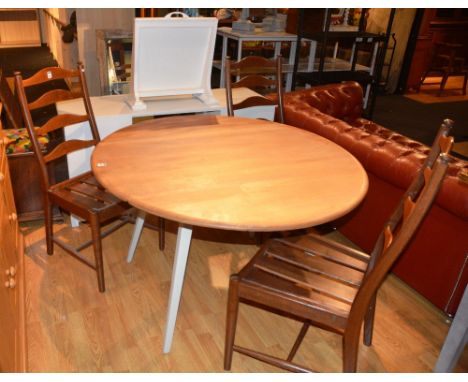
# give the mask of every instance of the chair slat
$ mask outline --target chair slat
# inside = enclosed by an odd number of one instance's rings
[[[350,308],[350,304],[336,299],[329,296],[291,282],[291,281],[285,279],[279,278],[272,274],[256,268],[252,268],[245,280],[246,283],[259,286],[279,295],[283,295],[285,300],[294,300],[303,305],[308,305],[312,307],[320,309],[322,311],[327,311],[331,314],[341,317],[345,317],[349,314]]]
[[[406,220],[412,212],[415,204],[409,196],[408,196],[404,204],[403,221],[407,221]]]
[[[233,110],[237,110],[250,107],[259,106],[264,106],[275,105],[276,103],[268,98],[257,96],[254,97],[250,97],[241,102],[234,105],[233,106]]]
[[[23,86],[27,87],[40,84],[48,81],[60,79],[65,79],[71,77],[78,77],[79,75],[78,70],[70,70],[64,69],[57,67],[48,67],[40,70],[32,76],[26,79],[23,79]]]
[[[454,138],[451,136],[441,136],[439,139],[440,148],[442,153],[448,154],[452,147],[454,142]]]
[[[318,254],[313,250],[306,252],[300,250],[286,245],[280,242],[273,240],[268,249],[268,254],[282,261],[289,262],[299,267],[301,267],[315,273],[322,274],[332,279],[359,287],[363,277],[363,271],[358,271],[345,265],[336,263]]]
[[[75,205],[84,210],[95,211],[97,212],[106,208],[107,206],[106,204],[93,198],[90,198],[83,194],[75,192],[71,189],[65,188],[58,188],[51,191],[55,196],[60,198],[70,204]]]
[[[384,239],[385,237],[383,249],[382,253],[384,253],[389,247],[392,244],[393,240],[393,234],[391,229],[390,226],[387,225],[384,231]]]
[[[369,257],[367,255],[366,261],[360,259],[353,256],[354,255],[354,251],[345,252],[338,247],[333,246],[336,243],[329,244],[325,241],[323,242],[310,235],[301,236],[300,244],[294,243],[287,241],[288,245],[295,247],[306,252],[314,248],[314,252],[330,261],[337,263],[358,271],[365,272],[368,266]]]
[[[36,100],[28,104],[29,110],[33,110],[54,104],[57,102],[77,98],[71,91],[62,89],[54,89],[44,94]]]
[[[88,120],[88,115],[77,115],[65,114],[61,114],[55,116],[50,119],[42,126],[36,130],[38,135],[44,135],[57,129],[70,125],[83,122]]]
[[[94,146],[97,142],[94,140],[88,140],[84,141],[80,140],[70,140],[61,143],[55,147],[52,151],[44,156],[44,161],[47,163],[63,156],[71,152],[82,149]]]
[[[107,204],[115,204],[119,202],[119,199],[111,194],[101,189],[96,186],[88,184],[84,181],[80,181],[78,182],[67,186],[67,190],[68,189],[74,192],[82,193],[88,197],[93,198]]]
[[[267,88],[276,85],[276,80],[268,78],[262,75],[254,75],[250,74],[242,78],[237,82],[232,84],[232,88],[238,88],[245,87],[253,89],[258,88]]]
[[[255,267],[263,271],[274,275],[285,280],[288,280],[305,288],[313,290],[346,303],[352,303],[357,290],[356,288],[335,280],[331,280],[326,276],[313,273],[276,259],[263,256],[256,261]]]

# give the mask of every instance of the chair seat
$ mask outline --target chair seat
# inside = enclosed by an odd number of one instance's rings
[[[6,133],[7,142],[6,147],[6,154],[14,154],[21,153],[32,152],[31,140],[30,139],[26,128],[21,128],[17,129],[6,129],[2,130]],[[38,141],[42,150],[46,150],[48,144],[50,139],[48,135],[38,135]]]
[[[294,238],[290,239],[276,239],[268,241],[265,245],[239,275],[239,286],[240,298],[245,292],[252,301],[252,295],[257,295],[256,302],[276,308],[288,307],[287,311],[293,314],[302,316],[306,313],[308,319],[314,322],[328,325],[332,322],[335,329],[342,333],[353,301],[361,283],[368,264],[368,255],[358,251],[350,251],[346,253],[338,248],[335,243],[330,242],[312,233],[301,238],[301,242],[293,242]],[[273,297],[271,306],[267,296]]]
[[[109,193],[100,185],[91,172],[87,172],[71,179],[56,184],[49,189],[49,195],[54,202],[61,206],[67,206],[71,212],[83,218],[88,219],[91,214],[96,214],[101,222],[120,215],[132,207],[127,203],[122,201],[113,195]]]

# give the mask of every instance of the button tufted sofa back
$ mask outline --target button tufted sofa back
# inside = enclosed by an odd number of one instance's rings
[[[425,159],[430,148],[420,143],[361,117],[363,95],[361,86],[356,82],[346,82],[339,84],[331,84],[293,92],[285,94],[285,119],[287,124],[311,131],[335,142],[353,154],[363,165],[367,171],[371,172],[380,178],[402,189],[406,189]],[[458,180],[458,173],[463,169],[468,170],[468,162],[454,158],[449,167],[448,173],[436,202],[446,209],[464,219],[468,219],[468,188]]]

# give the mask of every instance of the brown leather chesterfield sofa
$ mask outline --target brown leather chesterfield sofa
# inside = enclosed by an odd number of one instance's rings
[[[321,135],[340,145],[354,155],[362,164],[366,170],[369,178],[369,188],[368,193],[361,205],[349,214],[334,223],[341,232],[355,243],[367,251],[371,250],[384,223],[423,162],[430,148],[426,146],[361,117],[363,109],[363,91],[357,82],[344,82],[346,83],[326,85],[287,93],[284,97],[285,123]],[[442,310],[449,314],[454,314],[459,303],[468,280],[468,186],[458,178],[459,171],[468,170],[468,162],[454,159],[447,176],[435,202],[421,228],[393,270],[396,275]]]

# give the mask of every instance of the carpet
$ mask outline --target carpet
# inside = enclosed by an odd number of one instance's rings
[[[462,157],[463,159],[468,160],[468,141],[464,141],[460,142],[455,142],[454,146],[452,151]]]
[[[455,124],[452,133],[456,142],[468,141],[468,101],[427,104],[418,102],[401,95],[379,95],[376,99],[375,107],[372,119],[377,123],[389,129],[430,146],[432,143],[442,121],[447,118],[454,120]]]
[[[419,93],[411,94],[405,94],[405,97],[424,104],[441,103],[455,102],[468,101],[468,95],[462,95],[462,89],[464,76],[455,76],[453,77],[449,77],[443,92],[440,96],[437,95],[439,90],[441,77],[427,77],[423,84],[421,86]]]

